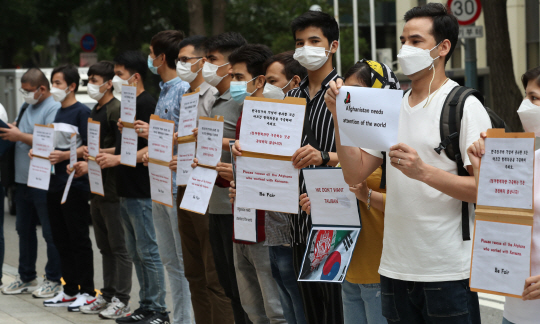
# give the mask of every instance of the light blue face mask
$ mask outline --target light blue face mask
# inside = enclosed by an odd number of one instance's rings
[[[231,96],[236,102],[243,103],[243,102],[247,96],[251,96],[257,89],[250,93],[247,92],[247,84],[252,81],[256,79],[258,77],[254,77],[254,78],[248,81],[231,81],[230,86],[230,92]]]
[[[147,62],[148,66],[148,67],[152,73],[157,75],[158,73],[158,69],[163,63],[159,66],[157,67],[154,66],[153,63],[154,60],[157,59],[158,56],[156,56],[153,60],[149,54]]]

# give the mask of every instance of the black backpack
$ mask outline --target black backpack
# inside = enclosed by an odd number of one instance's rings
[[[0,170],[1,178],[0,182],[6,189],[15,184],[15,143],[0,157]],[[16,122],[17,127],[20,127],[20,122],[24,113],[30,104],[24,103],[21,108]],[[4,199],[1,196],[0,199]]]
[[[441,141],[438,147],[433,149],[439,154],[444,150],[446,154],[449,158],[458,164],[458,176],[470,176],[464,165],[459,144],[461,122],[463,115],[465,101],[472,94],[484,105],[484,97],[478,90],[461,86],[456,86],[450,92],[445,100],[441,114],[440,123],[440,135]],[[464,241],[470,240],[469,216],[468,203],[462,201],[462,236]],[[490,118],[492,126],[492,128],[504,128],[508,133],[510,130],[506,124],[494,111],[489,108],[484,106]],[[383,152],[383,173],[380,186],[383,190],[386,185],[386,172],[385,168],[386,160],[386,152]],[[410,90],[404,91],[404,96]]]

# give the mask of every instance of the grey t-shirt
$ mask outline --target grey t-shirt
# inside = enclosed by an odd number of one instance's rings
[[[288,214],[279,212],[269,211],[265,211],[265,236],[266,238],[264,246],[275,246],[287,244],[290,244],[290,231],[288,221],[288,217],[297,217],[297,214]]]
[[[33,134],[34,126],[36,124],[47,125],[53,123],[58,110],[60,109],[61,105],[60,103],[55,101],[51,95],[42,102],[35,105],[29,105],[23,114],[19,125],[17,125],[21,132],[31,134]],[[28,153],[31,148],[32,147],[20,141],[15,143],[15,183],[27,184],[30,160]]]
[[[221,95],[216,95],[216,100],[212,109],[210,117],[220,116],[224,116],[224,121],[223,138],[230,138],[234,139],[236,136],[236,124],[241,114],[243,105],[233,100],[230,94],[229,90]],[[221,188],[215,185],[209,203],[209,213],[214,214],[232,214],[232,207],[230,203],[228,194],[229,194],[228,188]],[[222,150],[221,162],[227,163],[231,163],[230,151]]]

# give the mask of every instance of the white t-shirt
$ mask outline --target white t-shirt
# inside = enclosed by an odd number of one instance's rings
[[[506,297],[506,301],[504,309],[504,317],[511,322],[518,324],[538,324],[540,321],[540,300],[524,301],[518,298]],[[534,186],[534,214],[533,235],[531,253],[531,275],[533,276],[540,275],[540,176],[538,176],[540,169],[540,150],[537,150],[535,154],[535,175]]]
[[[462,217],[462,202],[447,195],[419,181],[409,178],[391,164],[387,156],[387,197],[386,201],[383,246],[382,256],[379,270],[380,274],[390,278],[408,281],[430,282],[460,280],[469,278],[472,241],[463,241],[461,221]],[[446,156],[443,150],[439,156],[434,149],[440,144],[440,118],[444,102],[451,90],[459,84],[449,80],[433,97],[429,105],[423,108],[427,99],[411,108],[408,100],[410,92],[405,95],[402,101],[398,135],[398,141],[408,145],[417,151],[420,157],[425,163],[453,174],[457,174],[457,164]],[[470,165],[466,150],[478,138],[481,132],[491,128],[491,122],[485,109],[477,99],[471,96],[466,100],[461,124],[460,147],[465,166]],[[474,205],[470,203],[469,214],[470,228],[474,229]],[[382,158],[382,153],[371,150],[364,150],[370,154]]]
[[[0,102],[0,120],[5,121],[3,122],[8,123],[8,116],[6,111],[2,104]]]

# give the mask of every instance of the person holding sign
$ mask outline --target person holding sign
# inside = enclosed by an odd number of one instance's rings
[[[405,24],[400,38],[403,45],[397,58],[404,72],[412,82],[412,90],[404,95],[401,105],[398,136],[399,144],[392,146],[386,154],[387,199],[385,206],[385,218],[382,256],[379,271],[381,275],[382,313],[389,321],[403,323],[430,322],[442,317],[453,323],[480,323],[478,296],[468,286],[471,244],[462,229],[462,201],[466,202],[470,217],[464,221],[472,227],[473,204],[476,200],[476,187],[466,149],[477,137],[479,132],[491,127],[490,118],[479,100],[471,96],[466,98],[459,139],[463,167],[437,151],[441,138],[432,135],[441,133],[439,120],[444,103],[449,93],[458,84],[446,78],[445,66],[458,42],[458,22],[442,4],[430,3],[410,10],[405,15]],[[342,146],[336,129],[336,145],[345,180],[350,185],[361,183],[383,163],[383,154],[379,151]],[[330,82],[331,91],[327,91],[325,99],[337,126],[335,106],[344,102],[335,102],[343,81]],[[467,176],[458,176],[458,167],[467,168]],[[410,286],[419,287],[411,292]]]
[[[51,299],[44,301],[44,306],[67,306],[69,311],[80,311],[80,307],[91,304],[95,299],[93,258],[92,245],[89,235],[89,188],[88,177],[84,176],[73,180],[65,204],[60,203],[68,180],[67,168],[70,163],[70,154],[71,134],[77,131],[76,139],[76,158],[82,158],[84,146],[87,142],[87,127],[91,109],[76,100],[75,95],[78,89],[80,77],[77,68],[73,65],[63,65],[54,69],[51,74],[53,88],[51,92],[55,100],[61,102],[61,108],[56,115],[54,122],[55,126],[55,150],[50,154],[49,159],[54,166],[55,172],[51,177],[48,195],[48,209],[54,241],[60,255],[62,270],[62,275],[65,282],[64,291]]]
[[[531,253],[531,265],[530,270],[532,276],[525,281],[521,300],[517,298],[507,297],[504,309],[504,313],[503,324],[532,324],[538,322],[538,312],[540,305],[540,178],[538,175],[540,172],[540,150],[536,150],[535,154],[534,177],[534,220]],[[530,70],[523,74],[522,81],[526,94],[525,98],[517,111],[526,132],[534,132],[538,140],[540,136],[540,66]],[[481,133],[481,137],[468,148],[467,152],[474,170],[477,175],[480,167],[480,160],[485,153],[484,139],[486,138],[486,133]]]
[[[19,278],[1,291],[5,294],[17,294],[22,293],[23,289],[33,290],[32,295],[41,298],[51,298],[62,290],[60,279],[62,275],[61,270],[60,256],[53,240],[47,208],[47,191],[27,186],[30,164],[30,158],[28,154],[33,144],[33,136],[35,129],[35,124],[48,125],[52,123],[60,107],[60,103],[54,100],[50,92],[50,84],[43,72],[36,68],[31,68],[21,77],[21,90],[25,103],[20,109],[15,125],[8,124],[9,129],[0,128],[0,138],[15,142],[14,155],[14,169],[9,170],[10,174],[2,173],[2,180],[3,185],[12,175],[15,186],[15,194],[17,233],[19,237]],[[45,279],[40,287],[37,282],[36,265],[38,246],[36,231],[38,218],[42,226],[42,234],[47,246],[47,263],[45,269]],[[43,139],[53,140],[48,133],[43,133]],[[7,160],[7,156],[2,156],[3,160]],[[0,264],[4,260],[0,258]]]

